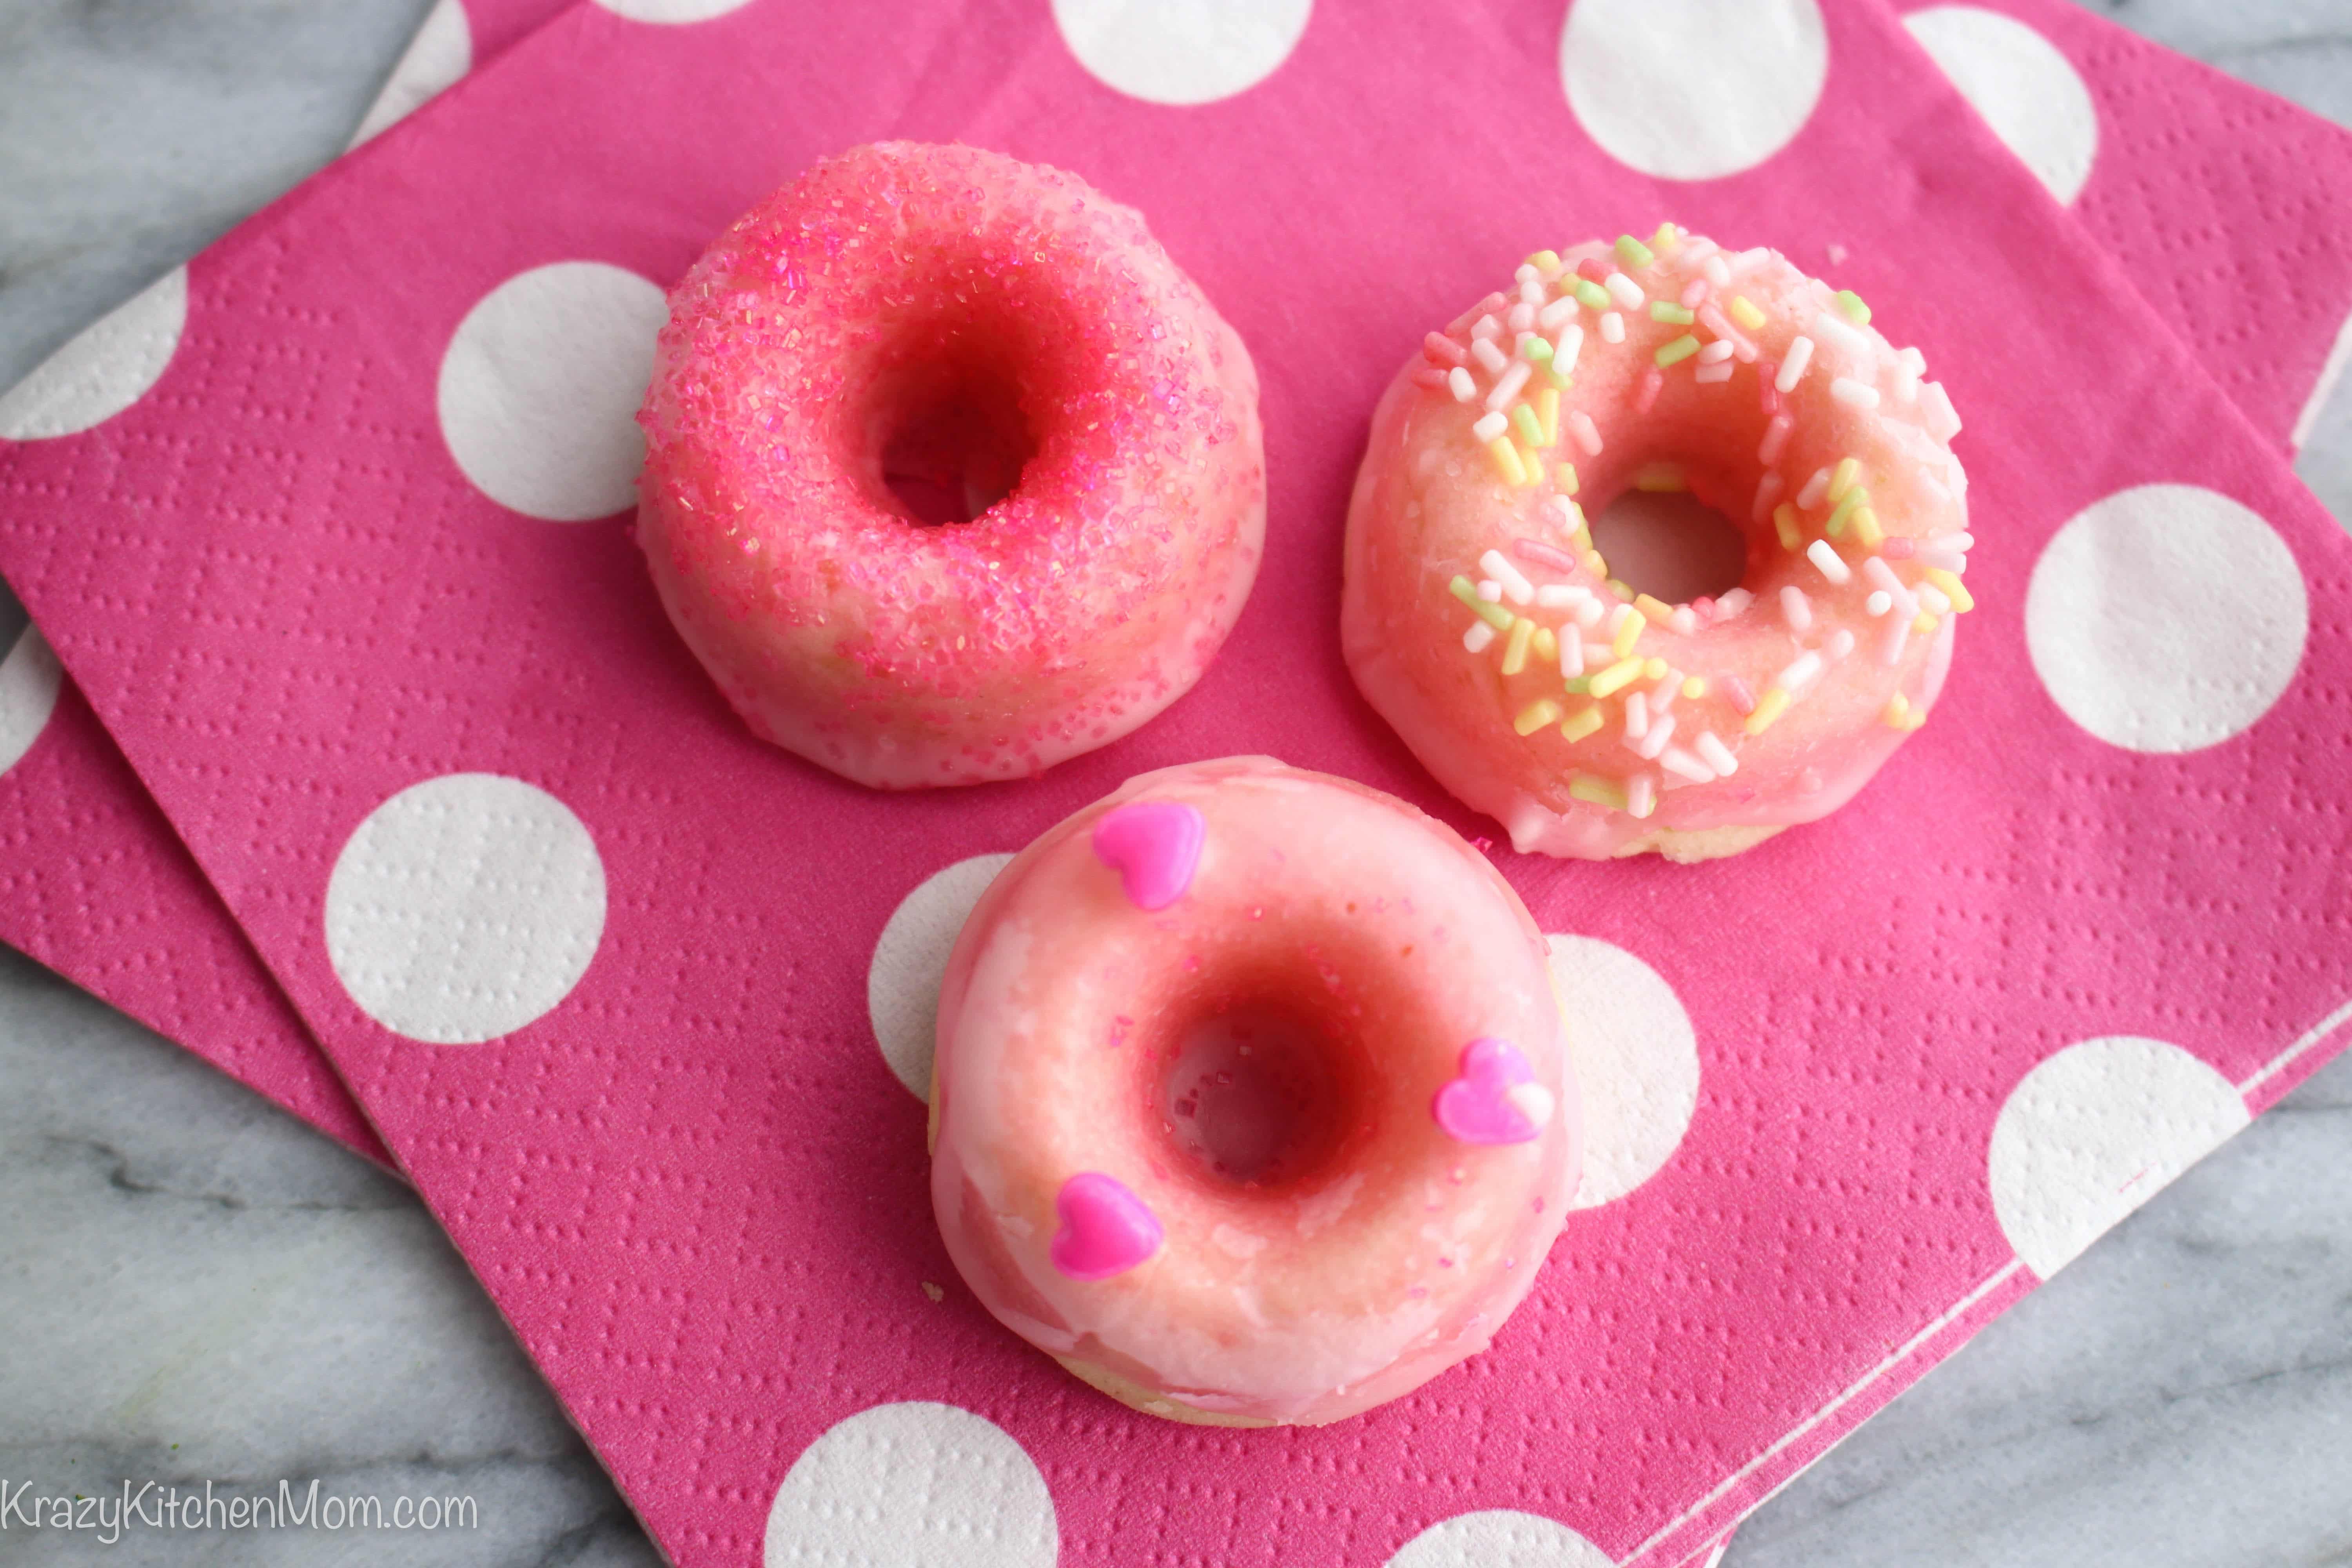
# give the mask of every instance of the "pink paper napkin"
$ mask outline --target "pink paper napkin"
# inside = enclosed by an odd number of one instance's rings
[[[1509,1541],[1586,1542],[1612,1561],[1675,1563],[2327,1054],[2352,984],[2338,932],[2345,831],[2326,805],[2343,771],[2345,542],[2116,271],[2032,189],[1876,8],[1775,9],[1657,47],[1662,9],[1584,0],[1570,17],[1512,4],[1470,17],[1372,7],[1240,38],[1205,64],[1066,5],[1061,26],[974,7],[819,23],[765,5],[664,27],[588,8],[567,14],[399,138],[310,185],[194,266],[187,328],[151,391],[112,421],[0,454],[0,566],[20,587],[141,774],[674,1561],[739,1562],[824,1543],[831,1529],[915,1541],[993,1525],[1000,1561],[1356,1563],[1485,1561]],[[927,1218],[919,1106],[907,1089],[892,979],[1000,852],[1145,766],[1264,749],[1403,792],[1472,830],[1355,700],[1335,657],[1336,534],[1366,406],[1413,342],[1538,244],[1649,225],[1664,215],[1830,269],[1922,348],[1969,419],[1979,610],[1937,720],[1840,816],[1710,868],[1506,864],[1550,930],[1591,1052],[1673,1091],[1601,1110],[1619,1161],[1495,1351],[1409,1400],[1338,1429],[1245,1435],[1170,1427],[1107,1405],[1007,1338],[955,1286]],[[776,176],[849,140],[955,134],[1071,167],[1139,206],[1249,340],[1265,378],[1275,503],[1266,570],[1237,636],[1200,690],[1136,738],[1031,784],[880,800],[749,742],[670,637],[619,528],[612,472],[475,438],[557,405],[572,433],[611,419],[657,281]],[[1730,118],[1657,134],[1693,75]],[[1635,107],[1595,82],[1649,81]]]

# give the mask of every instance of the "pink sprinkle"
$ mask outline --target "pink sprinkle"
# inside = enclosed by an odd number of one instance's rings
[[[1647,414],[1653,408],[1663,388],[1664,374],[1653,365],[1644,375],[1635,404],[1636,412]]]
[[[1711,620],[1715,607],[1715,601],[1712,596],[1703,595],[1690,602],[1689,607],[1700,617]]]
[[[1772,416],[1759,450],[1759,462],[1769,466],[1777,461],[1789,438],[1793,422],[1786,413],[1777,413]]]
[[[1562,572],[1573,572],[1578,568],[1575,559],[1567,552],[1538,540],[1522,537],[1514,540],[1511,547],[1514,553],[1531,563]]]
[[[1423,347],[1423,356],[1433,365],[1447,367],[1467,364],[1469,357],[1467,351],[1452,338],[1444,334],[1433,331],[1425,337]]]
[[[1754,711],[1757,703],[1750,689],[1741,678],[1735,676],[1725,676],[1720,679],[1720,684],[1735,709],[1744,716]]]
[[[1912,558],[1916,549],[1915,541],[1903,535],[1885,538],[1881,546],[1881,554],[1891,560],[1904,560]]]
[[[1416,370],[1413,376],[1414,383],[1423,387],[1432,389],[1443,389],[1448,385],[1447,372],[1436,365],[1425,364]]]
[[[1577,276],[1587,280],[1599,284],[1604,283],[1612,269],[1606,262],[1597,257],[1587,257],[1578,262],[1575,270]]]
[[[1706,299],[1710,291],[1710,286],[1703,277],[1692,280],[1684,289],[1679,297],[1679,303],[1685,308],[1696,307]]]
[[[1590,415],[1580,410],[1570,415],[1569,424],[1571,436],[1580,448],[1589,456],[1597,456],[1602,449],[1602,441]]]
[[[1459,333],[1483,315],[1494,314],[1507,310],[1509,303],[1506,296],[1498,292],[1490,294],[1456,318],[1446,329],[1447,334]]]

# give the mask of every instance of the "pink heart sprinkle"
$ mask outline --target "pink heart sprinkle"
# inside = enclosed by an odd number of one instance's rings
[[[1120,873],[1125,892],[1137,908],[1156,911],[1173,903],[1189,889],[1205,838],[1205,820],[1192,805],[1169,802],[1142,802],[1114,809],[1097,823],[1092,842],[1098,859]]]
[[[1165,1230],[1145,1204],[1125,1185],[1110,1175],[1089,1172],[1068,1177],[1058,1193],[1056,1207],[1061,1225],[1051,1244],[1050,1255],[1055,1267],[1066,1276],[1082,1280],[1097,1280],[1118,1275],[1147,1260],[1161,1247]]]
[[[1479,1037],[1465,1047],[1460,1059],[1460,1076],[1443,1086],[1433,1100],[1433,1113],[1443,1131],[1458,1142],[1475,1144],[1509,1144],[1538,1139],[1555,1109],[1552,1094],[1533,1081],[1532,1068],[1524,1055],[1509,1041],[1496,1037]]]

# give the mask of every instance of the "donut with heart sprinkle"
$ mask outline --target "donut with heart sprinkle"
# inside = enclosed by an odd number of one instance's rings
[[[1665,224],[1646,242],[1629,237],[1528,257],[1508,291],[1491,294],[1424,342],[1380,402],[1349,509],[1342,609],[1343,652],[1360,688],[1444,786],[1506,827],[1519,850],[1595,858],[1653,851],[1689,861],[1738,852],[1847,802],[1923,721],[1941,693],[1958,615],[1969,610],[1966,476],[1949,448],[1961,421],[1917,349],[1892,347],[1858,296],[1813,279],[1771,249],[1731,251]],[[1719,595],[1666,604],[1619,580],[1596,547],[1585,512],[1632,489],[1684,491],[1740,529],[1746,547],[1742,581]]]
[[[1541,931],[1486,857],[1412,806],[1359,784],[1255,757],[1149,773],[1050,830],[998,874],[957,940],[940,991],[933,1090],[933,1210],[961,1277],[1001,1321],[1113,1397],[1168,1419],[1238,1426],[1330,1423],[1402,1395],[1485,1347],[1528,1291],[1561,1224],[1580,1171],[1581,1121]]]

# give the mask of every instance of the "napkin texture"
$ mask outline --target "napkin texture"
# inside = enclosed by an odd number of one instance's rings
[[[2352,981],[2343,926],[2347,544],[2113,262],[2007,157],[1875,5],[1766,6],[1712,48],[1706,9],[1586,1],[1428,16],[1401,5],[1318,16],[1249,84],[1267,40],[1247,27],[1190,75],[1085,23],[981,4],[824,20],[764,5],[666,25],[588,6],[566,13],[417,122],[302,189],[191,267],[184,336],[146,395],[93,429],[0,449],[0,563],[290,997],[674,1561],[751,1563],[849,1543],[944,1542],[983,1562],[1270,1562],[1682,1561],[2119,1214],[2336,1049]],[[1709,867],[1501,861],[1558,943],[1564,982],[1622,999],[1602,1045],[1628,1059],[1689,1060],[1696,1089],[1633,1121],[1664,1146],[1570,1220],[1535,1293],[1488,1354],[1363,1420],[1313,1433],[1177,1429],[1108,1405],[999,1331],[953,1281],[929,1220],[919,1110],[862,1005],[887,933],[940,874],[1019,843],[1133,772],[1197,756],[1264,750],[1391,788],[1476,834],[1355,698],[1336,656],[1337,534],[1370,401],[1423,331],[1488,289],[1526,252],[1669,216],[1734,243],[1770,243],[1868,297],[1899,340],[1916,341],[1968,418],[1977,611],[1937,717],[1847,811]],[[1135,737],[1033,783],[929,797],[873,797],[750,742],[671,637],[620,526],[576,522],[440,427],[454,345],[508,344],[511,399],[555,395],[530,346],[560,333],[572,374],[626,374],[639,289],[675,279],[708,236],[784,174],[844,143],[885,134],[963,138],[1064,165],[1138,206],[1250,342],[1265,380],[1273,504],[1265,572],[1231,645],[1196,692]],[[1672,134],[1576,85],[1596,59],[1669,111],[1692,65],[1739,113]]]

